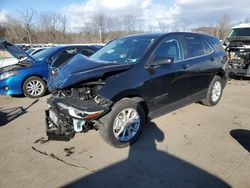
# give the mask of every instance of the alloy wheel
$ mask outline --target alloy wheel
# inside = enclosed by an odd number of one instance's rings
[[[140,127],[140,118],[139,114],[135,109],[131,108],[127,108],[118,113],[118,114],[115,119],[113,126],[113,131],[114,135],[118,140],[122,142],[126,142],[132,139],[137,133]]]
[[[28,82],[26,86],[26,89],[29,94],[33,96],[38,96],[43,93],[44,89],[44,87],[41,81],[37,80],[32,80]]]
[[[219,99],[220,98],[222,89],[221,84],[219,81],[216,81],[213,86],[212,91],[212,93],[211,98],[213,102],[217,102]]]

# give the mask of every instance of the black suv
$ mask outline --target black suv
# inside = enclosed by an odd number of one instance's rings
[[[68,140],[74,137],[75,133],[80,132],[86,132],[92,128],[97,128],[105,141],[111,145],[117,147],[124,147],[134,143],[141,133],[143,127],[149,119],[154,118],[181,107],[190,103],[201,101],[205,105],[212,106],[216,105],[220,99],[228,77],[227,66],[227,61],[224,49],[218,39],[214,37],[200,34],[175,32],[171,33],[136,34],[119,38],[109,43],[89,58],[83,56],[79,54],[70,59],[66,65],[61,66],[54,70],[47,85],[52,92],[52,97],[48,99],[48,108],[46,111],[46,120],[47,134],[49,139],[58,139]]]

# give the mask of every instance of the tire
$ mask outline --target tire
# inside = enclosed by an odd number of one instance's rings
[[[39,77],[35,76],[30,76],[32,77],[27,78],[24,82],[22,87],[24,95],[27,97],[32,98],[38,98],[44,96],[44,95],[46,91],[46,84],[44,80]],[[32,86],[34,87],[32,90]]]
[[[209,86],[206,98],[202,100],[202,104],[203,104],[207,106],[215,106],[220,100],[223,92],[223,88],[222,79],[220,76],[215,75]]]
[[[135,100],[127,98],[125,98],[115,104],[112,108],[110,112],[101,118],[100,119],[101,124],[99,127],[99,132],[104,141],[110,145],[117,148],[123,148],[131,145],[137,140],[141,133],[145,124],[145,113],[141,105]],[[121,122],[121,118],[125,118],[123,114],[126,114],[126,118],[133,116],[138,117],[133,120],[129,121],[129,120],[126,122],[133,122],[131,123],[123,123],[127,121]],[[122,122],[122,127],[118,124]],[[124,127],[122,132],[122,128],[123,125]],[[131,128],[132,125],[134,129]],[[121,134],[119,134],[120,132],[121,130]],[[133,136],[128,136],[131,135]]]

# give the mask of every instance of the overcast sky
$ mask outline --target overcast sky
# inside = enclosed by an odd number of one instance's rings
[[[48,11],[52,10],[62,12],[68,16],[70,21],[70,27],[75,28],[83,26],[86,21],[94,14],[100,12],[100,11],[110,16],[117,16],[125,14],[132,14],[137,16],[137,20],[142,23],[144,27],[149,25],[158,26],[159,21],[168,24],[174,24],[178,20],[185,20],[188,24],[192,26],[209,25],[215,23],[222,15],[228,14],[235,23],[242,21],[248,16],[250,17],[250,6],[248,0],[70,0],[39,0],[41,1],[33,0],[0,0],[0,22],[6,21],[6,14],[17,15],[18,10],[28,8],[32,8],[38,11]]]

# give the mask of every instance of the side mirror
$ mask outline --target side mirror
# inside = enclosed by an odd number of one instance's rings
[[[153,67],[158,66],[165,66],[163,65],[173,64],[174,62],[174,58],[172,57],[167,57],[157,56],[159,57],[155,57],[152,64]]]

